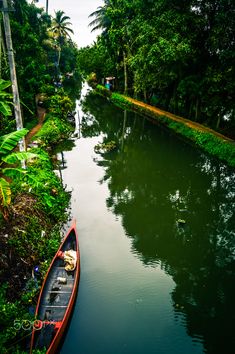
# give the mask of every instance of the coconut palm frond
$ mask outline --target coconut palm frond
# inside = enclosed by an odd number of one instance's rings
[[[51,31],[58,37],[56,38],[66,37],[70,37],[69,33],[74,33],[72,29],[69,27],[73,24],[67,20],[70,20],[70,17],[66,16],[64,16],[64,12],[62,11],[58,11],[56,12],[55,13],[55,17],[52,22],[52,24]]]
[[[99,15],[100,15],[101,11],[103,13],[104,12],[104,8],[101,6],[99,6],[96,11],[92,12],[88,17],[90,18],[95,16],[95,17]]]
[[[103,28],[103,26],[102,25],[98,25],[94,27],[91,29],[91,33],[92,32],[99,30],[102,30]]]
[[[111,21],[110,23],[109,14],[108,16],[109,11],[108,10],[113,7],[112,5],[112,1],[105,1],[105,5],[103,6],[99,6],[96,11],[92,12],[89,16],[89,18],[93,18],[93,19],[89,24],[89,25],[87,26],[92,27],[91,32],[93,32],[97,30],[103,30],[103,33],[107,31],[110,27]]]
[[[72,29],[66,26],[64,26],[63,30],[64,34],[65,32],[69,32],[74,33]]]
[[[99,18],[97,18],[93,20],[87,25],[90,27],[97,26],[97,25],[101,26],[102,25],[101,22]]]

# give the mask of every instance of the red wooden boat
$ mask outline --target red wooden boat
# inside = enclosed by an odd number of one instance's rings
[[[76,297],[80,274],[80,256],[75,221],[70,228],[51,263],[42,285],[35,313],[37,320],[35,321],[31,339],[30,349],[30,353],[32,353],[33,349],[47,349],[46,353],[49,354],[56,353],[66,328]]]

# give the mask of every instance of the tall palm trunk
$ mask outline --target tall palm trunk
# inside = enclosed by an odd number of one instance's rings
[[[9,17],[7,0],[3,0],[3,20],[4,24],[5,36],[7,48],[9,64],[10,72],[10,76],[12,85],[13,101],[16,124],[17,130],[19,130],[23,128],[23,124],[20,106],[20,102],[18,88],[16,72],[15,67],[14,55],[12,41],[10,23]],[[20,149],[20,151],[24,151],[25,149],[25,142],[23,139],[19,145]]]
[[[61,56],[61,48],[59,45],[58,52],[58,62],[57,60],[58,70],[59,68]]]
[[[127,95],[128,91],[128,83],[127,68],[127,59],[125,51],[123,49],[123,57],[124,73],[124,94]]]

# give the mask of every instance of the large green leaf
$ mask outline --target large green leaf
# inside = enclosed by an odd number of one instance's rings
[[[3,178],[0,178],[0,202],[1,206],[5,207],[9,205],[11,201],[11,191],[9,183]]]
[[[6,99],[7,98],[12,98],[13,97],[12,94],[8,93],[9,92],[0,91],[0,97],[2,97]],[[11,102],[7,102],[12,104],[14,103]]]
[[[2,173],[6,176],[13,178],[20,175],[24,175],[28,172],[24,169],[18,168],[11,167],[13,168],[8,167],[3,169],[2,168]]]
[[[0,137],[0,154],[4,155],[7,154],[14,149],[20,140],[21,139],[28,133],[28,130],[24,128],[23,129],[16,131],[15,131],[11,133]]]
[[[11,81],[7,81],[2,79],[0,79],[0,89],[1,91],[11,86]]]
[[[11,116],[12,114],[12,112],[9,104],[4,102],[1,102],[0,100],[0,112],[5,116]]]
[[[4,157],[2,159],[5,163],[10,164],[15,164],[24,160],[34,159],[39,156],[38,155],[33,153],[27,152],[18,152],[14,153],[11,153],[11,154]]]

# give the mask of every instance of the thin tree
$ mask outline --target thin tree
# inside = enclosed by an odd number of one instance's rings
[[[73,24],[67,20],[70,20],[70,17],[66,16],[65,15],[64,11],[55,11],[55,16],[52,21],[52,25],[51,30],[58,44],[58,56],[57,65],[59,69],[60,58],[61,56],[61,49],[63,44],[66,39],[66,38],[70,38],[70,34],[72,33],[73,35],[74,31],[69,27]]]
[[[19,95],[15,65],[14,54],[12,42],[10,23],[7,0],[3,0],[3,18],[5,34],[6,44],[7,48],[9,65],[10,71],[10,75],[12,86],[13,100],[14,110],[16,122],[16,126],[17,130],[21,130],[23,128],[23,124],[21,112]],[[25,141],[21,139],[20,145],[19,143],[20,151],[24,151],[25,149]]]

